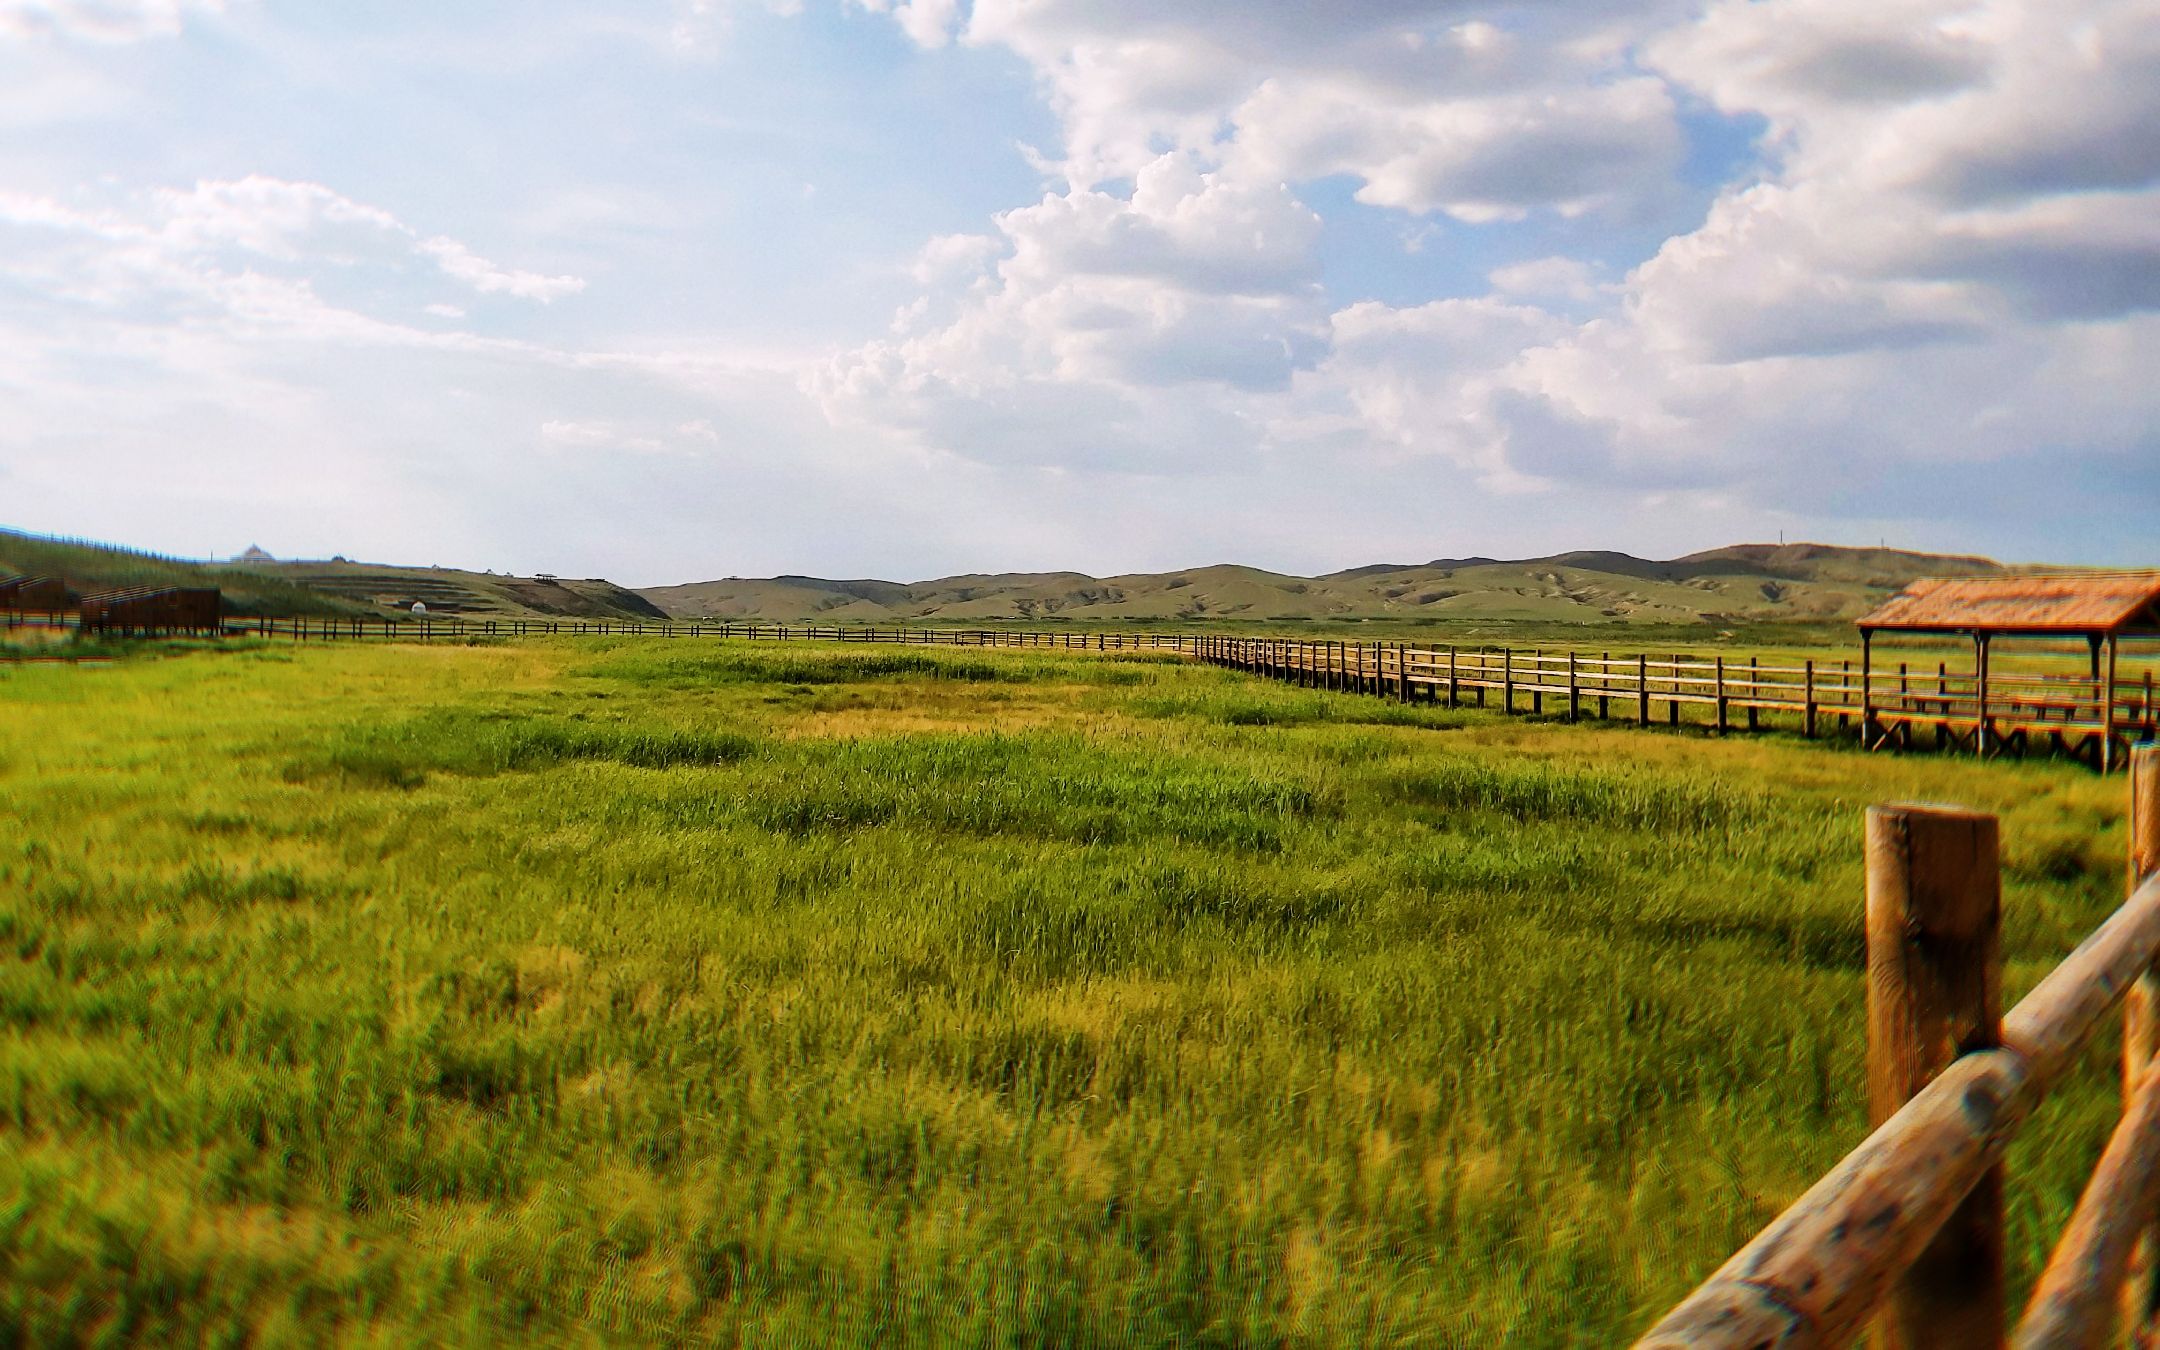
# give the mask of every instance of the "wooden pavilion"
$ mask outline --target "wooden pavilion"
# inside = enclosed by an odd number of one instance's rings
[[[2123,761],[2118,745],[2133,733],[2154,734],[2153,675],[2148,669],[2139,683],[2121,680],[2119,661],[2124,640],[2160,638],[2160,572],[2023,574],[1917,580],[1857,622],[1862,638],[1862,737],[1866,746],[1910,745],[1915,725],[1934,725],[1938,739],[1971,740],[1971,748],[1983,755],[2024,749],[2033,736],[2049,736],[2057,747],[2082,756],[2087,753],[2104,773]],[[1901,667],[1896,688],[1880,683],[1872,659],[1877,634],[1963,636],[1973,644],[1974,670],[1953,676],[1939,668],[1932,682],[1923,677],[1918,688]],[[2057,672],[1998,674],[1991,669],[1991,647],[2000,638],[2083,640],[2090,664],[2084,676]]]

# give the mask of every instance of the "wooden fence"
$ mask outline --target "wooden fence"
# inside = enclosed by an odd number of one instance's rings
[[[1308,687],[1457,706],[1467,703],[1508,712],[1698,725],[1720,732],[1780,728],[1808,736],[1857,737],[1870,748],[1915,748],[1929,730],[1935,747],[1995,755],[2044,749],[2116,766],[2132,740],[2160,735],[2160,710],[2152,668],[2108,680],[2041,670],[1980,675],[1938,664],[1865,670],[1853,658],[1803,659],[1794,664],[1687,653],[1646,654],[1196,634],[881,627],[727,622],[653,622],[557,619],[243,619],[227,620],[226,632],[282,640],[374,639],[420,641],[547,635],[621,635],[671,639],[704,637],[1039,649],[1170,652]]]
[[[2128,900],[2006,1016],[2000,1013],[1998,828],[1994,817],[1945,807],[1885,806],[1867,813],[1866,882],[1868,1085],[1874,1132],[1638,1342],[1638,1350],[1740,1350],[1744,1347],[1836,1347],[1852,1343],[1873,1321],[1878,1346],[1988,1350],[2009,1343],[2026,1350],[2152,1343],[2160,1236],[2160,1061],[2154,1054],[2160,991],[2152,973],[2160,951],[2160,746],[2142,745],[2132,753]],[[2118,1005],[2123,1005],[2122,1116],[2015,1329],[2006,1316],[2002,1160],[2009,1141]]]
[[[69,607],[66,586],[59,579],[45,576],[0,576],[0,614],[13,621],[10,626],[17,626],[24,615],[57,613]]]
[[[83,598],[80,605],[78,623],[81,631],[120,635],[219,634],[225,631],[221,594],[218,588],[176,587],[146,587],[103,593]]]

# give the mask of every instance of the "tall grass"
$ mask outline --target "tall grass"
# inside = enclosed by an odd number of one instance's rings
[[[2012,992],[2060,959],[2120,888],[2117,790],[2068,767],[1870,757],[1770,738],[1733,741],[1446,714],[1256,684],[1219,669],[1041,653],[927,653],[594,640],[500,647],[236,649],[97,667],[0,669],[0,1083],[0,1341],[19,1343],[1611,1344],[1643,1326],[1862,1135],[1858,808],[1882,798],[1958,799],[2005,814]],[[2074,1198],[2110,1110],[2101,1047],[2013,1158],[2012,1221],[2022,1279]]]

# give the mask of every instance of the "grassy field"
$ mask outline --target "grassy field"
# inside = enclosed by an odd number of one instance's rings
[[[0,669],[0,1344],[1610,1344],[1642,1328],[1863,1134],[1859,809],[1879,799],[1951,799],[2004,813],[2011,994],[2021,993],[2120,899],[2121,787],[2064,764],[1879,757],[1793,740],[1561,725],[1300,691],[1201,666],[1107,656],[572,639],[521,646],[296,646],[148,654],[107,665]],[[2013,1265],[2022,1288],[2080,1186],[2113,1112],[2109,1046],[2098,1046],[2013,1154]]]

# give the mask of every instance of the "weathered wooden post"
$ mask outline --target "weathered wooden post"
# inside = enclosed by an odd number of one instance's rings
[[[1647,727],[1650,723],[1650,704],[1646,654],[1639,654],[1637,662],[1638,702],[1638,726]]]
[[[1448,666],[1447,707],[1452,709],[1458,706],[1459,690],[1458,659],[1458,649],[1451,643],[1448,648]]]
[[[1817,708],[1815,693],[1815,661],[1810,657],[1804,663],[1803,732],[1805,738],[1812,739],[1816,736]]]
[[[1576,653],[1570,648],[1567,657],[1568,698],[1567,720],[1572,723],[1578,720],[1579,712],[1579,692]]]
[[[1723,735],[1728,729],[1728,699],[1725,678],[1725,663],[1722,653],[1715,658],[1715,685],[1714,689],[1715,727],[1718,734]]]
[[[1872,681],[1872,630],[1862,629],[1863,652],[1862,667],[1860,741],[1863,750],[1872,749],[1871,740],[1873,724]]]
[[[1513,711],[1513,673],[1512,650],[1503,648],[1503,712],[1510,715]]]
[[[2117,721],[2116,686],[2118,675],[2118,638],[2110,633],[2107,642],[2107,657],[2105,674],[2100,686],[2101,704],[2101,722],[2100,769],[2104,775],[2115,768],[2115,742]]]
[[[1999,830],[1995,817],[1954,807],[1888,804],[1866,812],[1866,892],[1868,1083],[1871,1124],[1879,1126],[1960,1055],[2000,1045],[2000,917]],[[2004,1344],[2002,1168],[1998,1165],[1983,1177],[1894,1287],[1878,1318],[1874,1343],[1882,1350],[1940,1346],[1979,1350]]]
[[[1610,687],[1613,682],[1611,672],[1612,664],[1609,650],[1601,653],[1598,683],[1598,717],[1600,721],[1610,720]]]
[[[2130,787],[2128,892],[2134,894],[2141,884],[2160,870],[2160,745],[2146,744],[2133,747],[2129,767]],[[2130,1110],[2140,1081],[2154,1054],[2160,1034],[2160,977],[2148,969],[2129,989],[2125,1004],[2123,1058],[2124,1110]],[[2123,1325],[2135,1336],[2160,1308],[2160,1197],[2148,1197],[2142,1207],[2141,1233],[2131,1259],[2122,1298]]]
[[[1680,701],[1678,697],[1681,688],[1680,681],[1680,655],[1675,653],[1670,664],[1672,697],[1667,701],[1668,725],[1678,727],[1680,720]]]
[[[1747,728],[1751,733],[1759,730],[1758,704],[1761,697],[1759,665],[1759,657],[1751,656],[1749,662],[1750,679],[1746,705]]]

